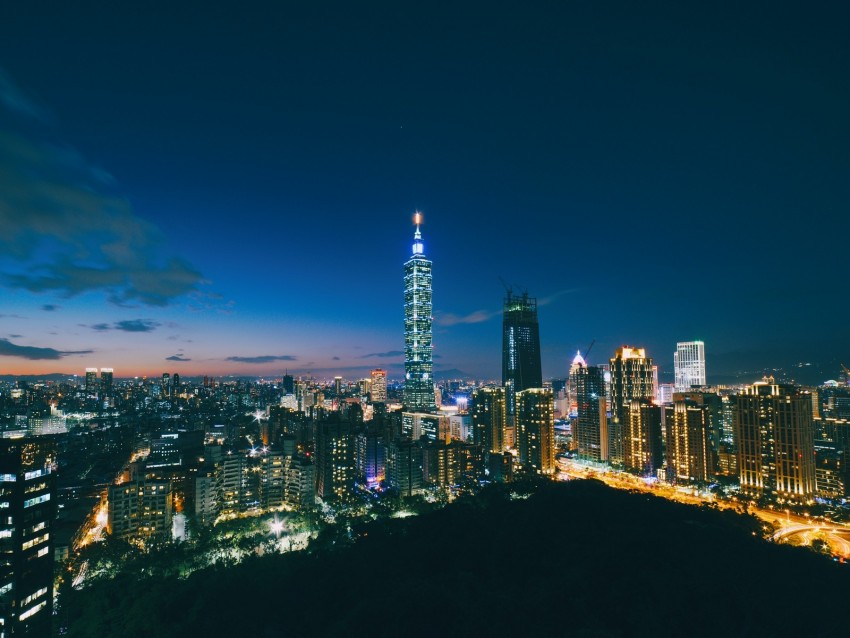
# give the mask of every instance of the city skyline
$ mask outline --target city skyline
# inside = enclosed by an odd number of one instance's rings
[[[399,282],[413,210],[423,210],[434,269],[434,376],[451,369],[479,378],[498,379],[502,282],[538,298],[543,378],[566,377],[574,353],[596,340],[588,365],[603,363],[624,343],[644,348],[670,381],[676,342],[705,341],[709,382],[770,367],[810,361],[823,365],[821,380],[834,377],[850,357],[842,323],[848,308],[839,258],[846,218],[850,88],[840,63],[848,45],[836,26],[847,22],[843,6],[800,14],[788,9],[737,8],[734,21],[721,9],[668,7],[655,13],[622,5],[616,13],[594,8],[531,8],[516,16],[500,8],[483,17],[472,9],[300,8],[234,16],[175,9],[169,21],[129,9],[102,13],[59,7],[47,22],[36,7],[16,6],[0,26],[0,374],[82,374],[87,367],[114,368],[117,378],[158,374],[268,376],[290,373],[361,378],[378,366],[401,379],[404,339]]]

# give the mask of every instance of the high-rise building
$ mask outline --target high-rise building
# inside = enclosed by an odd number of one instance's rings
[[[506,418],[505,409],[505,388],[483,387],[475,391],[472,397],[471,417],[472,421],[473,442],[483,447],[486,452],[502,455],[506,448],[505,435]]]
[[[383,436],[376,429],[360,432],[356,437],[356,472],[358,481],[369,488],[373,488],[381,484],[386,478],[386,448]]]
[[[624,428],[628,422],[631,402],[636,399],[654,399],[653,376],[653,360],[647,357],[644,349],[624,346],[617,350],[614,358],[610,359],[610,383],[612,420],[609,424],[609,458],[612,464],[618,465],[623,463]]]
[[[663,465],[662,452],[662,424],[661,407],[653,404],[649,398],[631,400],[629,405],[628,418],[623,424],[623,463],[626,469],[634,471],[646,476],[654,476],[656,471]]]
[[[576,365],[571,369],[570,384],[575,391],[577,416],[574,422],[574,433],[580,459],[598,462],[609,461],[608,439],[607,406],[605,390],[604,370],[597,366]]]
[[[404,301],[405,377],[404,402],[407,409],[415,412],[436,410],[435,393],[432,372],[433,367],[432,354],[432,262],[425,257],[424,245],[420,228],[422,217],[418,211],[414,217],[416,228],[411,256],[404,265]]]
[[[526,291],[520,296],[515,296],[508,289],[503,308],[502,377],[502,383],[506,390],[506,412],[509,428],[514,426],[516,414],[516,393],[531,388],[543,388],[539,330],[536,299],[530,298]]]
[[[343,380],[341,376],[334,376],[334,386],[335,394],[338,398],[342,393],[342,384]]]
[[[163,541],[171,539],[172,513],[172,490],[170,481],[150,480],[141,480],[110,486],[108,494],[108,519],[107,530],[109,534],[120,538],[129,539]]]
[[[389,442],[387,453],[387,467],[386,472],[387,482],[390,488],[397,490],[400,496],[411,496],[421,493],[423,489],[423,449],[420,442],[402,439]]]
[[[738,445],[739,478],[742,492],[755,496],[764,495],[801,502],[811,501],[816,496],[816,478],[811,396],[795,386],[777,384],[770,378],[746,388],[737,397],[733,416],[736,441]]]
[[[317,427],[315,458],[316,462],[316,495],[325,501],[344,500],[350,497],[354,487],[355,469],[354,438],[351,423],[338,418],[320,422]]]
[[[95,395],[98,390],[97,378],[98,368],[86,368],[85,375],[85,390],[88,395]]]
[[[554,443],[554,399],[551,389],[537,388],[530,388],[517,393],[517,402],[516,433],[519,451],[520,462],[532,468],[538,473],[549,474],[553,473],[555,468]]]
[[[667,408],[665,415],[666,438],[667,480],[677,484],[706,484],[714,474],[709,441],[709,431],[710,425],[709,406],[694,400],[682,394],[675,394],[672,409]]]
[[[101,380],[101,388],[104,397],[112,397],[113,381],[113,375],[114,373],[112,368],[103,368],[100,370]]]
[[[692,341],[690,342],[678,342],[676,351],[674,355],[674,378],[676,391],[682,392],[690,390],[694,386],[706,386],[706,375],[704,341]]]
[[[380,402],[385,403],[387,400],[387,372],[382,369],[375,369],[371,371],[371,401],[374,403]]]
[[[53,601],[54,524],[56,513],[56,485],[55,478],[56,458],[51,444],[30,439],[4,440],[0,441],[0,506],[4,514],[0,518],[0,636],[50,636]]]

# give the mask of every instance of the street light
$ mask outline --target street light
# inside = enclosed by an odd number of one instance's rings
[[[279,539],[280,535],[284,529],[284,525],[283,521],[278,520],[277,515],[270,523],[271,530],[274,535]]]

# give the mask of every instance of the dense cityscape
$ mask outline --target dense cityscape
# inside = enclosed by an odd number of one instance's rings
[[[850,593],[850,352],[846,263],[850,150],[850,4],[625,2],[461,3],[325,2],[178,3],[7,3],[0,19],[0,638],[233,638],[564,636],[591,638],[845,635],[841,603]]]
[[[384,369],[373,369],[368,378],[323,380],[285,375],[276,379],[186,378],[166,372],[156,378],[122,378],[109,368],[90,368],[80,375],[8,381],[1,386],[3,507],[10,511],[0,530],[7,557],[3,581],[3,627],[12,634],[48,635],[52,621],[61,635],[69,630],[62,607],[69,588],[81,589],[130,569],[154,573],[170,547],[183,546],[179,560],[164,568],[184,577],[213,565],[235,565],[250,555],[304,551],[322,535],[351,537],[352,523],[388,518],[403,518],[445,507],[458,498],[473,497],[490,484],[516,484],[520,493],[546,481],[597,478],[617,488],[653,493],[669,499],[750,513],[761,521],[761,534],[766,541],[804,545],[841,563],[850,558],[847,456],[850,451],[850,372],[812,388],[768,378],[736,387],[707,385],[705,344],[701,341],[679,342],[672,357],[675,382],[659,383],[659,367],[642,347],[624,346],[608,357],[592,349],[576,354],[562,378],[542,379],[537,301],[526,292],[505,291],[502,319],[502,380],[434,379],[432,364],[432,271],[416,212],[413,246],[403,272],[405,379],[391,380]]]

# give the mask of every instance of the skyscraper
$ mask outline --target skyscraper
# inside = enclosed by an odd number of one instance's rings
[[[607,403],[605,389],[604,370],[597,366],[587,366],[582,364],[576,366],[571,370],[570,383],[574,389],[577,403],[577,417],[574,423],[575,435],[579,458],[590,461],[601,462],[608,461],[609,453],[608,444]]]
[[[421,213],[416,212],[414,219],[416,226],[411,256],[404,265],[404,302],[405,374],[404,403],[409,412],[436,411],[435,395],[432,374],[432,262],[425,257],[424,246],[420,229],[422,218]]]
[[[674,369],[675,391],[682,392],[690,390],[692,386],[706,386],[706,376],[704,342],[700,341],[692,341],[690,342],[678,342],[676,351],[674,355]]]
[[[88,395],[96,395],[98,389],[97,376],[98,368],[86,368],[85,375],[85,390]]]
[[[385,403],[387,400],[387,374],[385,370],[381,369],[375,369],[371,371],[371,400],[374,404],[378,402]]]
[[[660,406],[654,405],[649,398],[631,400],[628,409],[628,418],[623,424],[623,463],[626,469],[634,471],[646,476],[654,476],[656,470],[662,466],[662,416]]]
[[[482,446],[485,451],[501,455],[505,450],[505,407],[504,388],[488,387],[481,387],[473,394],[471,411],[474,443]]]
[[[669,481],[679,484],[706,484],[713,475],[709,437],[709,427],[710,423],[709,406],[683,394],[675,394],[672,410],[668,409],[666,413],[666,439],[667,475]]]
[[[520,296],[515,296],[508,289],[503,308],[502,384],[506,389],[506,411],[509,428],[515,424],[516,410],[516,393],[531,388],[539,388],[543,387],[539,330],[536,299],[530,298],[526,291]]]
[[[101,368],[100,372],[101,376],[101,386],[104,397],[112,397],[113,381],[113,377],[114,373],[112,368]]]
[[[532,468],[538,473],[549,474],[554,473],[555,467],[554,442],[554,399],[551,389],[537,388],[530,388],[517,393],[517,431],[516,436],[518,444],[520,462]]]
[[[54,522],[56,513],[55,455],[52,444],[31,439],[4,440],[0,441],[0,506],[4,515],[0,519],[0,636],[18,635],[49,636],[53,603]]]
[[[623,460],[624,429],[630,418],[630,403],[636,399],[654,399],[653,378],[653,360],[647,357],[644,349],[624,346],[617,350],[615,357],[610,360],[612,417],[612,421],[609,425],[609,457],[612,464],[622,464]]]
[[[812,500],[816,493],[814,434],[812,419],[811,396],[794,386],[776,384],[774,378],[770,377],[747,388],[737,396],[733,414],[735,437],[738,444],[739,477],[742,492],[755,496],[770,495],[785,499],[803,502]]]

